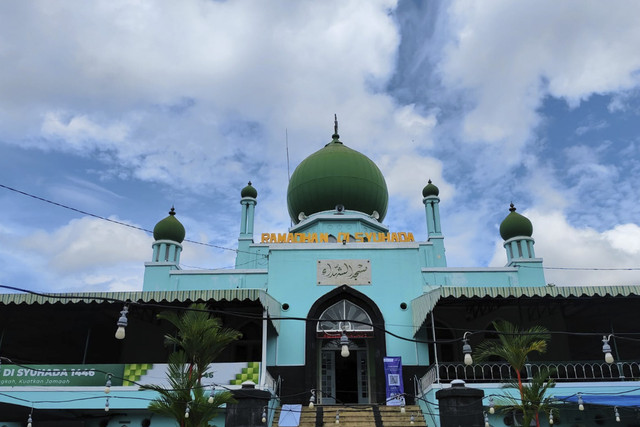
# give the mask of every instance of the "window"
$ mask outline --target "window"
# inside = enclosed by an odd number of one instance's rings
[[[348,332],[359,331],[373,331],[372,322],[370,317],[365,310],[353,303],[347,300],[342,300],[326,309],[320,316],[320,320],[317,325],[317,332],[341,332],[344,330]]]

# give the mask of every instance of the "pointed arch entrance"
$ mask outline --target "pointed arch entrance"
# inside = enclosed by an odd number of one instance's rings
[[[380,403],[385,401],[385,387],[382,358],[386,355],[386,344],[383,316],[376,304],[367,296],[349,286],[341,286],[326,294],[315,302],[308,313],[306,327],[305,388],[318,390],[317,397],[323,404],[342,403]],[[341,355],[342,345],[339,340],[343,332],[349,337],[349,354],[346,358]]]

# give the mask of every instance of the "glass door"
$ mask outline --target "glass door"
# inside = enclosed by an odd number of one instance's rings
[[[358,382],[357,386],[358,398],[358,403],[363,404],[369,403],[369,380],[367,361],[367,350],[358,350],[357,352]]]
[[[320,351],[321,362],[319,383],[321,388],[318,394],[318,402],[323,404],[358,403],[363,404],[370,403],[368,354],[366,346],[358,345],[350,348],[350,355],[346,358],[341,356],[339,346],[329,341]]]
[[[321,389],[318,395],[318,403],[325,404],[336,404],[335,395],[335,357],[337,352],[333,350],[321,350]]]

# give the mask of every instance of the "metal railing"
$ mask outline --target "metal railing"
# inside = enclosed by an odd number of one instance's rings
[[[427,389],[434,383],[438,382],[438,366],[431,367],[424,376],[419,379],[419,384],[420,394],[416,394],[416,396],[422,396]]]
[[[270,391],[273,396],[279,397],[281,390],[282,379],[280,375],[275,380],[267,371],[264,383],[266,390]]]
[[[575,361],[573,362],[539,362],[526,364],[522,376],[522,380],[529,380],[544,368],[551,369],[551,377],[557,382],[615,381],[633,381],[640,380],[640,361],[621,361],[610,364],[603,361]],[[438,380],[443,383],[448,383],[458,378],[468,383],[493,383],[506,382],[517,378],[515,371],[507,363],[484,363],[467,366],[462,363],[441,363],[431,368],[420,380],[420,388],[423,392]]]
[[[422,385],[422,381],[416,375],[413,376],[414,396],[422,396],[424,392],[421,385]]]

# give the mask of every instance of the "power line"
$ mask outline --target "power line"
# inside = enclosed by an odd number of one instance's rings
[[[559,270],[582,271],[640,271],[640,267],[634,267],[612,268],[584,267],[552,267],[544,266],[538,267],[529,265],[514,263],[517,267],[522,268],[526,268],[537,269],[541,268],[547,270]]]
[[[0,184],[0,187],[37,200],[79,213],[85,215],[108,222],[153,234],[154,231],[108,218],[79,209],[57,202],[2,184]],[[590,271],[640,271],[640,267],[605,268],[589,267],[557,267],[521,265],[516,263],[519,268],[530,268],[550,270]],[[213,244],[186,239],[183,241],[195,244],[240,253],[245,253],[268,258],[268,255],[260,254],[248,251],[244,251]],[[187,266],[191,268],[206,269],[201,267]],[[223,267],[227,269],[232,267]]]
[[[154,231],[140,227],[120,221],[108,218],[95,214],[76,208],[57,202],[5,185],[0,184],[0,187],[31,198],[69,210],[88,216],[105,221],[134,229],[148,233],[152,235]],[[242,251],[237,249],[229,248],[213,244],[196,241],[188,239],[183,239],[186,242],[214,248],[231,251],[238,253],[246,253],[267,258],[269,255],[258,254],[254,252]]]

